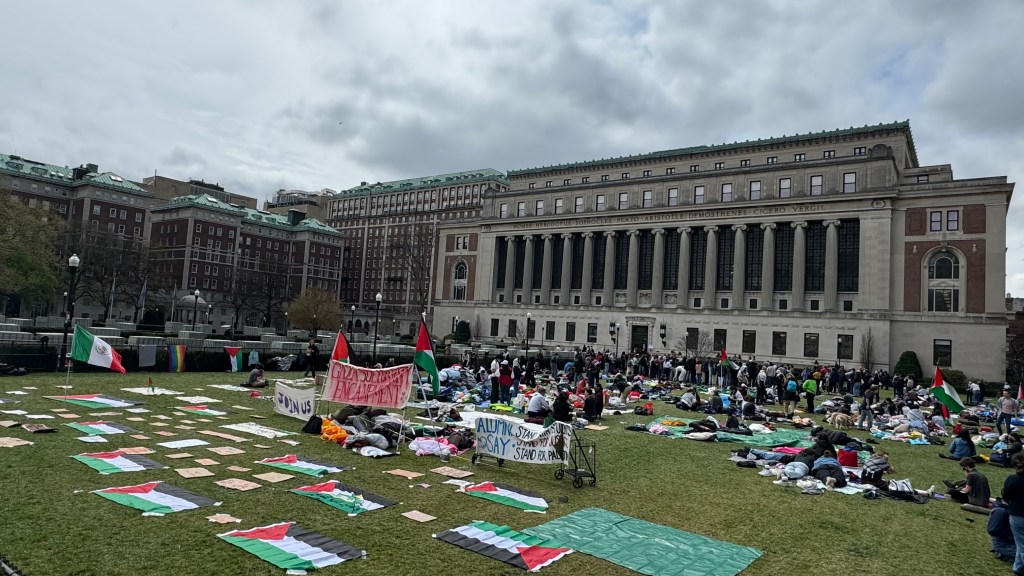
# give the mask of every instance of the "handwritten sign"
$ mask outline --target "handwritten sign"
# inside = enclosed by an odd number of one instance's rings
[[[292,388],[282,384],[278,383],[275,386],[275,412],[302,420],[308,420],[313,415],[315,395],[313,387],[303,389],[297,388]]]
[[[413,368],[412,364],[380,369],[363,368],[350,364],[331,361],[329,370],[326,388],[323,395],[324,400],[361,406],[368,406],[390,408],[400,408],[404,406],[409,397],[413,382]]]
[[[477,443],[476,450],[478,454],[484,454],[511,461],[541,464],[562,463],[568,453],[572,427],[562,422],[556,422],[547,428],[525,425],[521,420],[494,415],[481,415],[476,420],[475,428]]]

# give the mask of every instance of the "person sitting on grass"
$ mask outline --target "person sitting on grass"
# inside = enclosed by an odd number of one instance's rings
[[[952,500],[961,504],[968,504],[982,508],[991,508],[990,497],[991,493],[989,483],[986,477],[976,470],[975,460],[969,456],[961,459],[959,463],[966,476],[965,481],[952,482],[944,481],[948,489],[948,493]]]
[[[568,400],[568,392],[564,391],[559,392],[552,406],[552,416],[556,421],[568,423],[572,421],[572,410]]]
[[[967,429],[962,429],[957,436],[951,443],[948,448],[949,454],[939,454],[940,458],[956,460],[961,460],[969,457],[973,459],[977,456],[977,452],[976,447]]]
[[[551,406],[546,397],[546,389],[542,386],[536,388],[535,392],[530,399],[527,410],[527,416],[534,418],[539,418],[543,419],[550,415],[552,410]]]
[[[1003,467],[1008,467],[1012,457],[1024,449],[1024,445],[1020,436],[1015,431],[1001,437],[1000,442],[996,444],[990,458],[989,463],[995,465]]]
[[[699,397],[693,388],[688,388],[676,402],[677,407],[684,410],[696,410],[700,408],[701,404]]]
[[[603,398],[601,393],[595,389],[588,389],[587,394],[584,400],[584,411],[586,419],[590,421],[600,420],[603,410]]]
[[[705,410],[705,412],[712,414],[718,414],[725,413],[724,403],[716,387],[709,390],[709,396]]]
[[[1017,550],[1010,524],[1010,517],[1007,506],[1001,499],[996,499],[989,517],[987,531],[991,539],[991,551],[996,558],[1005,561],[1013,562],[1016,556]]]
[[[242,385],[243,387],[252,388],[261,388],[265,387],[269,384],[265,378],[264,366],[260,363],[258,364],[251,370],[247,379]]]
[[[890,462],[888,454],[883,450],[878,450],[864,462],[861,473],[861,483],[865,484],[869,484],[883,490],[887,490],[889,484],[883,478],[884,474],[896,472],[894,468]]]

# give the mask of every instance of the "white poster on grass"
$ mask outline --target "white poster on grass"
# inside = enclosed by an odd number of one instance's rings
[[[569,450],[572,428],[568,424],[556,422],[547,428],[531,426],[518,419],[488,414],[479,414],[474,425],[476,437],[476,452],[511,461],[541,464],[555,463],[564,461]]]
[[[292,388],[278,382],[275,386],[275,412],[302,420],[307,420],[313,415],[315,399],[315,392],[313,387],[305,388]]]

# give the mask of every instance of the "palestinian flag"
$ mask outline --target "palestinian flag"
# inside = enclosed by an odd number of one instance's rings
[[[414,355],[414,365],[419,368],[427,372],[432,384],[433,392],[436,396],[439,392],[440,380],[431,342],[425,324],[421,322]]]
[[[935,378],[934,376],[933,386],[929,389],[929,393],[933,395],[942,405],[946,411],[953,413],[958,413],[966,408],[954,388],[947,382],[945,381],[940,368],[936,367]]]
[[[86,394],[82,395],[45,396],[45,398],[62,401],[89,408],[99,409],[108,408],[122,408],[136,405],[139,403],[131,401],[100,394]]]
[[[339,330],[337,338],[331,356],[331,360],[343,363],[350,363],[350,355],[349,346],[342,330]]]
[[[89,466],[102,474],[109,474],[123,472],[133,472],[147,470],[157,470],[166,468],[166,466],[140,455],[126,454],[120,451],[88,453],[73,456],[73,458]]]
[[[155,481],[133,486],[115,487],[93,491],[93,493],[117,503],[143,511],[145,515],[156,516],[208,506],[215,506],[221,504],[206,497],[198,495],[183,489],[172,486],[161,481]]]
[[[194,406],[188,406],[176,407],[177,410],[199,415],[212,416],[224,416],[228,414],[228,412],[212,409],[204,405],[196,405]]]
[[[243,358],[240,347],[235,347],[225,346],[223,350],[228,354],[230,363],[230,372],[238,372],[242,370],[243,366]]]
[[[342,483],[334,480],[314,485],[306,486],[291,490],[290,492],[318,500],[328,505],[341,510],[351,516],[387,507],[396,504],[396,502]]]
[[[285,456],[273,458],[266,458],[255,463],[262,464],[289,471],[314,476],[320,476],[329,473],[335,473],[347,470],[351,470],[351,467],[338,467],[332,464],[300,457],[293,454],[290,454]]]
[[[138,431],[127,426],[109,421],[98,421],[96,422],[91,422],[69,423],[68,426],[89,435],[106,435],[128,433],[138,433]]]
[[[74,330],[74,338],[72,344],[72,359],[84,362],[88,364],[106,368],[123,374],[127,371],[121,364],[121,356],[106,342],[90,333],[76,323]]]
[[[523,534],[508,527],[477,521],[439,534],[434,537],[449,543],[532,572],[548,566],[574,550],[549,540]]]
[[[302,528],[291,522],[284,522],[246,530],[237,530],[217,535],[222,539],[282,569],[300,571],[326,567],[366,556],[366,551],[354,548],[345,543]]]
[[[544,513],[548,507],[547,502],[540,495],[507,485],[490,482],[485,482],[467,486],[459,490],[473,496],[486,499],[501,504],[514,507],[524,511]]]

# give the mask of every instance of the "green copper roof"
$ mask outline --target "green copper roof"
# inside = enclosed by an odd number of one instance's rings
[[[151,196],[149,192],[145,190],[133,183],[111,172],[105,172],[103,173],[92,173],[85,175],[80,182],[87,182],[96,185],[100,185],[105,187],[128,191],[137,194]]]
[[[568,169],[585,168],[593,168],[618,164],[624,162],[645,161],[731,150],[736,149],[798,142],[827,137],[840,137],[854,135],[862,135],[880,131],[905,131],[908,137],[911,157],[914,164],[918,164],[916,152],[910,130],[909,120],[906,121],[843,129],[754,140],[728,144],[696,146],[620,157],[507,171],[509,177],[524,176]]]
[[[40,180],[48,181],[60,186],[75,187],[85,185],[93,185],[145,196],[152,196],[148,192],[131,182],[112,172],[86,174],[81,180],[74,180],[73,169],[26,159],[13,155],[0,154],[0,172]]]
[[[206,194],[175,197],[165,206],[153,208],[152,212],[160,212],[182,207],[195,206],[230,214],[238,217],[247,222],[293,231],[301,231],[305,230],[336,235],[341,235],[339,231],[315,219],[306,219],[293,226],[289,224],[287,216],[244,207],[236,204],[224,202]]]
[[[331,195],[335,197],[344,196],[358,196],[434,188],[441,186],[455,185],[488,181],[495,181],[505,184],[509,184],[505,174],[493,169],[486,168],[484,169],[422,177],[366,185],[350,188]]]

